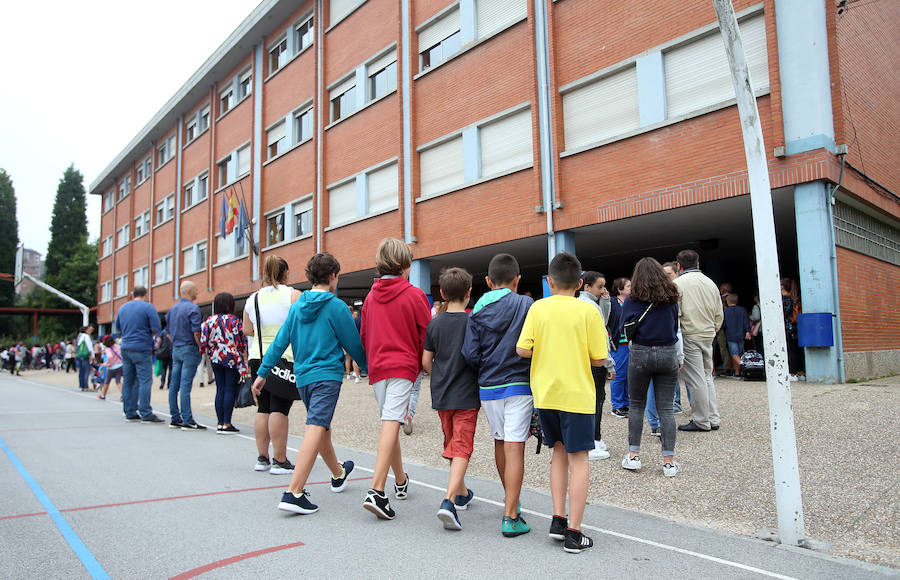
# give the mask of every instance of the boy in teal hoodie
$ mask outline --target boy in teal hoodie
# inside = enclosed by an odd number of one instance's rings
[[[310,502],[308,493],[304,487],[318,453],[332,473],[331,492],[342,492],[345,488],[347,479],[354,466],[352,461],[338,462],[332,443],[330,425],[338,399],[344,371],[344,349],[361,368],[367,369],[366,359],[355,323],[345,303],[335,296],[341,264],[329,253],[320,253],[312,257],[307,264],[306,275],[313,286],[292,305],[287,318],[265,354],[252,389],[259,394],[272,367],[278,362],[289,343],[294,353],[294,371],[297,387],[307,412],[305,433],[288,490],[283,495],[278,509],[300,514],[312,514],[319,508]]]

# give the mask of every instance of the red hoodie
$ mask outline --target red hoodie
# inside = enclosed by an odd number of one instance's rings
[[[424,292],[414,286],[404,277],[376,278],[362,308],[360,334],[368,362],[369,382],[373,383],[389,378],[401,378],[414,381],[422,369],[421,360],[426,328],[431,319],[431,308]]]

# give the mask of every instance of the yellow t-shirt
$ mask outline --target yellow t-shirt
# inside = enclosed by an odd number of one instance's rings
[[[534,406],[539,409],[550,409],[583,414],[594,414],[596,396],[593,378],[590,368],[590,360],[602,360],[607,358],[607,332],[600,311],[593,305],[571,296],[552,296],[535,302],[529,310],[516,347],[533,351],[531,366],[531,388],[534,399]]]

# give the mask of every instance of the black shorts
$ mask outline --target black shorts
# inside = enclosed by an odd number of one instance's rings
[[[594,414],[583,414],[554,410],[538,409],[543,435],[543,442],[551,448],[558,442],[563,443],[567,453],[573,453],[592,450],[594,446]]]
[[[257,412],[267,414],[275,412],[288,416],[294,401],[290,399],[286,399],[273,394],[264,388],[257,398]],[[251,375],[255,377],[258,370],[261,364],[261,360],[250,360],[249,364],[251,371]]]

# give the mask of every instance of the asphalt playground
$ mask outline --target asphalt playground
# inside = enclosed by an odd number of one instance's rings
[[[361,507],[375,458],[367,451],[338,447],[338,458],[355,460],[357,466],[344,493],[330,493],[328,470],[318,461],[307,486],[320,512],[307,516],[290,515],[275,508],[290,478],[252,470],[256,455],[251,426],[240,425],[241,435],[218,436],[215,431],[191,432],[169,429],[166,424],[125,423],[120,405],[101,404],[90,394],[6,374],[0,376],[0,557],[0,578],[184,578],[293,577],[330,578],[444,578],[577,576],[587,578],[900,578],[899,571],[672,521],[602,504],[586,506],[584,532],[595,540],[595,547],[578,555],[567,554],[547,535],[552,509],[548,494],[523,489],[523,515],[532,526],[531,534],[509,539],[499,534],[503,493],[499,482],[480,478],[467,479],[477,498],[468,510],[460,513],[463,531],[445,531],[436,516],[447,477],[446,470],[413,464],[407,466],[412,482],[408,500],[391,502],[398,515],[394,521],[380,521]],[[289,456],[293,462],[300,438],[289,439]],[[198,422],[215,426],[215,418],[198,416]],[[155,412],[165,419],[167,409],[156,407]]]

